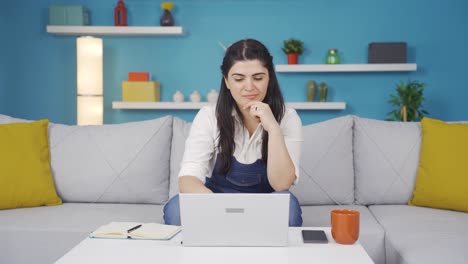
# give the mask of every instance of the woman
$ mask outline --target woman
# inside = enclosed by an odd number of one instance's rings
[[[302,125],[299,117],[294,109],[286,108],[275,73],[271,55],[263,44],[253,39],[245,39],[232,44],[226,51],[221,68],[223,76],[219,95],[216,107],[203,107],[194,119],[189,136],[186,141],[184,156],[179,174],[179,189],[181,193],[261,193],[286,192],[298,180],[299,172],[300,145],[302,141]],[[180,225],[179,195],[170,198],[164,209],[165,224]],[[302,226],[302,212],[296,197],[291,194],[289,226]]]

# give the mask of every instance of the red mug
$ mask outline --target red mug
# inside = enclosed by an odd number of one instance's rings
[[[331,210],[331,228],[332,236],[337,243],[342,244],[354,244],[358,240],[359,234],[360,219],[360,215],[359,211],[355,210],[341,209],[336,210]]]

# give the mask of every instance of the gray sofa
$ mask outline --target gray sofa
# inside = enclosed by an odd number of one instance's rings
[[[406,205],[412,194],[418,165],[421,134],[419,123],[388,122],[351,116],[345,116],[302,127],[305,141],[302,149],[301,174],[299,184],[290,189],[302,203],[304,226],[330,226],[330,210],[338,208],[352,208],[361,211],[361,227],[359,240],[375,263],[412,263],[465,263],[468,258],[468,214],[459,212],[411,206]],[[53,263],[100,225],[113,221],[162,222],[162,208],[167,199],[177,193],[177,174],[191,123],[169,116],[152,120],[111,125],[78,127],[56,124],[49,124],[49,136],[52,171],[57,191],[64,205],[0,210],[0,263]],[[0,124],[22,121],[8,116],[0,115]]]

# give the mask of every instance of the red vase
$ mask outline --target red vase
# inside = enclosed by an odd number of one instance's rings
[[[127,11],[125,7],[124,2],[121,0],[119,0],[118,3],[117,7],[115,7],[114,12],[114,25],[117,26],[127,26]]]
[[[298,64],[298,54],[296,53],[289,53],[288,55],[287,53],[288,63],[289,64]]]

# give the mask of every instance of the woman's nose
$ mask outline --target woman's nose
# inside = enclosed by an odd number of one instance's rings
[[[251,90],[255,89],[255,87],[254,83],[252,79],[247,79],[246,82],[245,89],[247,90]]]

